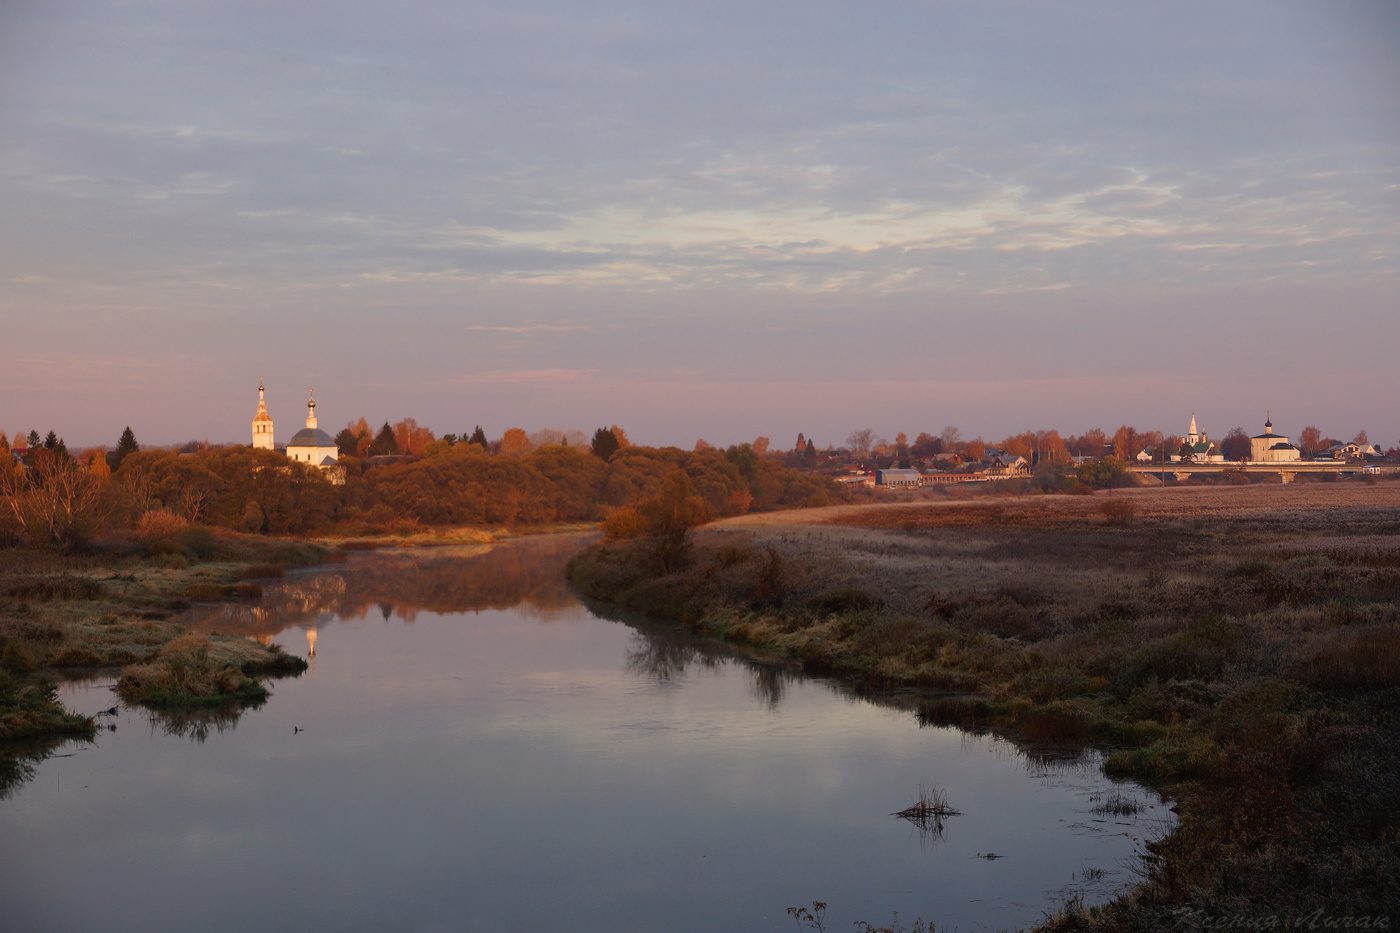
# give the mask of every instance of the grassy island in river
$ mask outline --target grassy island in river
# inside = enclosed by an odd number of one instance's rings
[[[1033,740],[1091,741],[1109,747],[1108,772],[1157,783],[1176,798],[1182,820],[1169,836],[1151,845],[1141,885],[1109,906],[1089,911],[1071,906],[1045,924],[1053,928],[1152,929],[1230,918],[1266,923],[1270,917],[1388,918],[1400,908],[1400,484],[1341,484],[1124,490],[1092,497],[1040,496],[832,508],[730,519],[692,532],[679,561],[675,541],[635,527],[578,555],[570,565],[570,578],[585,594],[684,623],[699,632],[787,654],[813,672],[838,675],[868,689],[905,691],[925,722],[1000,725]]]

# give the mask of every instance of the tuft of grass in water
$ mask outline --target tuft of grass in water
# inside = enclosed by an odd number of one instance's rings
[[[1143,808],[1142,803],[1130,797],[1125,796],[1116,788],[1108,793],[1096,793],[1090,797],[1091,811],[1100,816],[1114,816],[1121,817],[1134,816],[1142,812]]]
[[[949,805],[946,792],[931,781],[921,780],[915,802],[904,809],[891,814],[923,826],[961,813]]]

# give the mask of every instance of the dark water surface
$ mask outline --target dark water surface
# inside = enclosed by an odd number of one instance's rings
[[[312,672],[273,684],[270,702],[240,714],[171,720],[124,708],[95,744],[68,744],[0,806],[0,929],[35,931],[459,931],[756,931],[796,929],[785,907],[828,901],[828,930],[850,929],[851,920],[934,919],[942,930],[1012,928],[1034,922],[1057,901],[1080,891],[1094,903],[1130,882],[1134,851],[1169,824],[1170,814],[1154,794],[1102,778],[1097,753],[1024,751],[1002,739],[919,725],[908,711],[851,697],[833,684],[717,650],[663,625],[607,621],[580,605],[563,584],[562,565],[580,540],[543,537],[504,544],[478,556],[432,552],[356,554],[347,566],[273,581],[259,603],[199,608],[196,625],[271,639],[304,657],[315,640]],[[888,814],[910,804],[921,780],[936,781],[961,813],[930,834]],[[109,679],[63,688],[69,705],[91,713],[117,704]],[[1105,816],[1094,807],[1113,793],[1143,804],[1138,817]]]

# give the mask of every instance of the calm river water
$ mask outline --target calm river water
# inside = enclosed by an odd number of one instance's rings
[[[850,922],[931,919],[943,930],[1009,929],[1034,922],[1067,895],[1101,901],[1132,880],[1133,855],[1172,818],[1156,795],[1102,778],[1097,753],[1022,749],[1000,738],[920,725],[909,711],[857,698],[828,682],[716,649],[660,624],[605,619],[579,603],[563,583],[562,567],[579,538],[520,539],[477,555],[433,552],[355,554],[346,566],[273,580],[257,603],[196,608],[196,626],[270,639],[305,657],[315,644],[312,672],[273,683],[270,702],[239,714],[175,720],[120,708],[96,743],[63,746],[0,804],[0,929],[38,931],[756,931],[796,929],[786,907],[829,902],[828,930],[850,929]],[[961,814],[929,833],[889,814],[910,804],[922,780],[938,783]],[[118,704],[108,679],[63,688],[68,704],[90,714]],[[1114,794],[1143,805],[1136,817],[1105,815],[1102,803]]]

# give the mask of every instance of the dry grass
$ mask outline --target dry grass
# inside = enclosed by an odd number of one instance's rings
[[[809,671],[836,674],[865,689],[919,690],[921,721],[1006,728],[1028,741],[1097,741],[1109,746],[1108,772],[1164,783],[1182,798],[1182,823],[1149,857],[1138,893],[1099,916],[1068,910],[1048,925],[1155,928],[1157,912],[1190,903],[1250,912],[1269,903],[1342,907],[1400,903],[1399,872],[1400,781],[1400,484],[1321,484],[1118,490],[1092,497],[1031,496],[842,507],[726,520],[698,532],[690,568],[658,578],[641,571],[626,542],[597,545],[572,562],[571,577],[583,592],[687,623],[697,631],[797,658]],[[1230,890],[1250,891],[1255,900],[1230,899]]]
[[[267,696],[267,691],[252,674],[259,673],[299,674],[307,666],[303,660],[283,654],[276,646],[269,648],[244,638],[215,638],[191,633],[182,635],[165,644],[153,659],[124,668],[117,685],[118,694],[125,700],[157,708],[179,708],[228,705],[232,703],[260,701]]]

